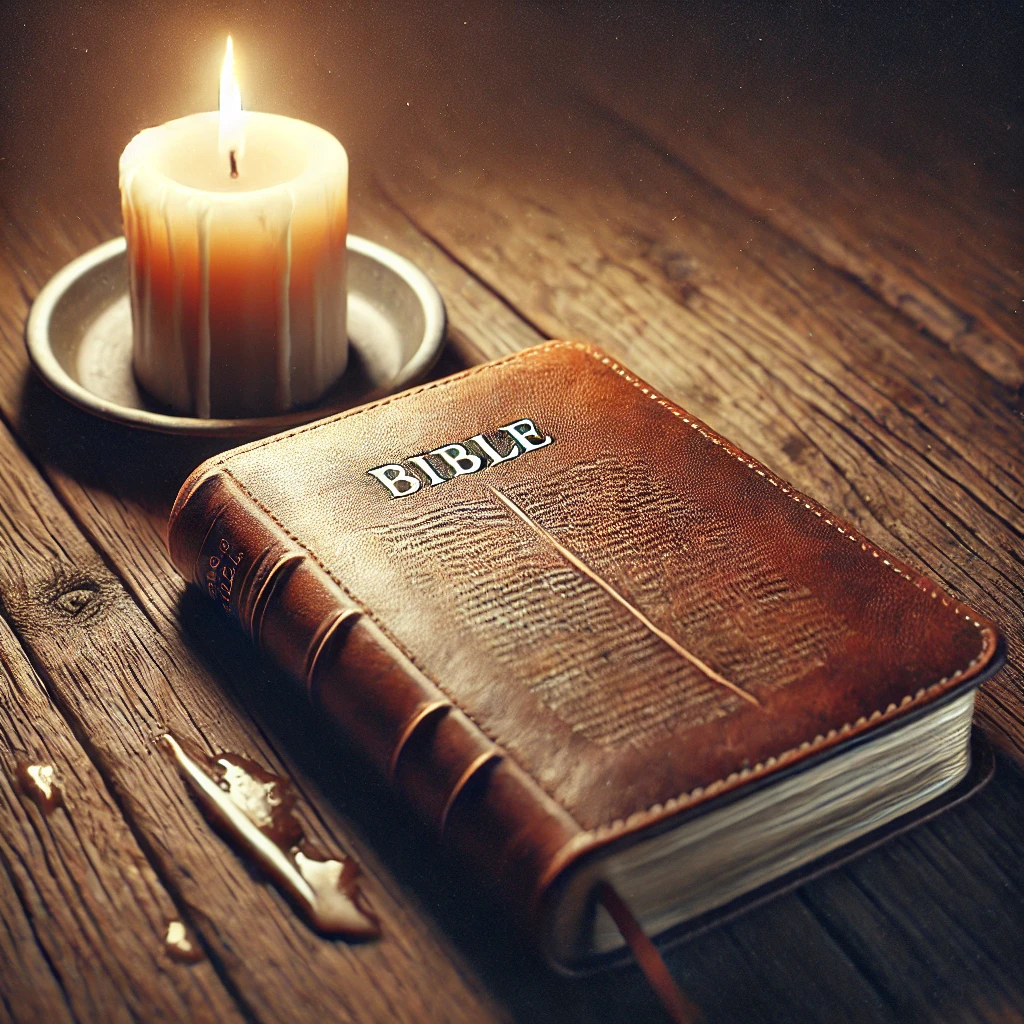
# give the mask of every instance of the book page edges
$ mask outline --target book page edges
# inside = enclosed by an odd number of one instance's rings
[[[760,787],[919,713],[995,672],[1002,662],[1000,636],[985,622],[982,649],[966,669],[902,699],[718,780],[586,831],[545,790],[432,682],[365,611],[350,599],[310,553],[236,482],[222,457],[198,468],[184,484],[171,516],[169,543],[178,570],[217,601],[305,689],[316,706],[322,709],[483,879],[499,886],[514,915],[543,943],[543,912],[549,890],[580,858],[610,844],[635,841],[640,833],[675,827],[681,818]],[[228,588],[210,560],[237,558],[243,552]],[[211,568],[215,575],[213,592],[209,588]]]
[[[993,749],[976,726],[971,733],[970,765],[966,775],[946,789],[901,816],[836,847],[724,904],[693,917],[684,918],[664,931],[655,931],[659,944],[675,945],[699,936],[814,879],[818,878],[878,847],[894,837],[932,819],[968,799],[991,780],[995,769]],[[551,911],[560,909],[559,889],[573,878],[578,867],[584,870],[594,862],[602,863],[619,844],[599,845],[585,852],[594,856],[578,856],[563,870],[548,891],[545,906],[548,915],[541,932],[542,952],[548,963],[560,973],[572,977],[584,976],[621,962],[629,956],[628,946],[620,946],[613,951],[590,956],[582,960],[560,960],[551,947],[554,928]],[[631,839],[621,841],[628,845]]]
[[[1006,662],[1005,641],[996,630],[985,630],[985,647],[968,669],[950,679],[944,679],[903,699],[899,705],[893,704],[811,739],[753,766],[736,771],[723,778],[594,829],[579,831],[550,865],[540,887],[546,889],[579,858],[597,849],[619,841],[627,841],[638,832],[675,827],[680,816],[703,813],[712,802],[716,806],[754,791],[875,737],[881,732],[897,728],[970,690],[976,688],[997,673]]]

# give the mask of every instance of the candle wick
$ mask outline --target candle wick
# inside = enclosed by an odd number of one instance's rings
[[[230,175],[232,179],[236,179],[238,176],[238,169],[236,156],[236,152],[233,148],[229,153],[230,167]]]

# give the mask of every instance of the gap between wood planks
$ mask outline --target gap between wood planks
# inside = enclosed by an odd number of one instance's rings
[[[11,1020],[87,1020],[101,1015],[113,1022],[136,1020],[151,1013],[210,1022],[239,1020],[237,1007],[208,963],[189,968],[172,963],[163,953],[167,921],[188,918],[156,876],[107,785],[38,674],[5,619],[0,616],[0,801],[9,805],[0,822],[0,914],[15,931],[3,930],[5,969],[0,972],[0,994],[20,1008]],[[64,805],[46,814],[16,791],[15,765],[21,761],[55,765]]]
[[[67,495],[63,493],[63,487],[67,485],[65,480],[65,484],[61,485],[62,498],[61,499],[62,503],[64,503],[66,507],[69,507],[68,504],[71,500]],[[79,517],[75,511],[72,511],[72,513],[75,517],[77,520]],[[122,577],[122,579],[126,579],[125,578],[122,573],[119,572],[118,575]],[[133,587],[130,586],[128,589],[134,593]],[[137,603],[138,601],[138,597],[136,593],[136,601]],[[79,521],[83,521],[85,520],[81,520]]]
[[[871,283],[865,275],[827,254],[823,246],[814,247],[809,240],[776,217],[753,205],[738,191],[732,191],[709,176],[696,164],[685,160],[675,147],[665,146],[643,126],[625,116],[602,99],[581,92],[576,94],[578,102],[590,108],[594,113],[628,134],[682,172],[700,181],[706,189],[772,230],[802,251],[812,260],[816,260],[889,309],[913,328],[948,350],[955,357],[974,364],[1007,388],[1006,401],[1010,401],[1024,382],[1024,370],[1017,371],[1003,365],[1005,359],[980,358],[957,343],[957,339],[939,334],[924,318],[911,316],[904,304],[892,301],[888,289]],[[963,313],[967,320],[971,315]]]

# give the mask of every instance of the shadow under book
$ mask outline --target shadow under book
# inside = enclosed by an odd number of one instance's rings
[[[625,941],[598,896],[610,884],[650,935],[698,930],[843,859],[972,790],[991,773],[991,758],[970,740],[974,690],[1003,663],[1003,644],[995,627],[590,345],[556,341],[224,454],[198,468],[182,488],[170,521],[173,562],[294,678],[297,687],[361,750],[507,905],[550,962],[563,970],[585,970],[621,956]]]

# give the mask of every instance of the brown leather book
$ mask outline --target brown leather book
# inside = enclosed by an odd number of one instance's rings
[[[182,488],[169,524],[173,562],[266,650],[486,882],[495,886],[553,963],[573,969],[616,954],[623,942],[598,894],[612,884],[650,935],[705,920],[874,836],[962,787],[970,772],[973,689],[999,666],[1003,649],[995,626],[777,476],[593,346],[556,341],[226,453],[200,466]]]

